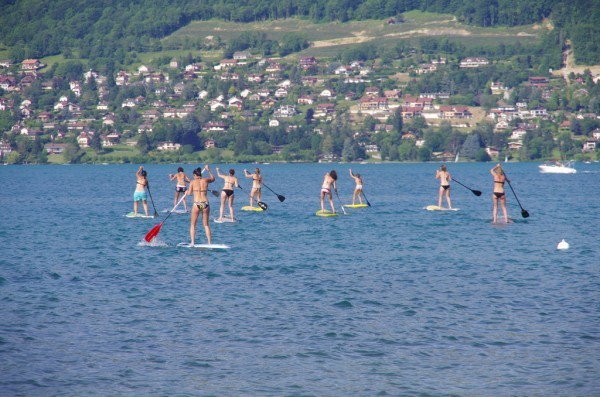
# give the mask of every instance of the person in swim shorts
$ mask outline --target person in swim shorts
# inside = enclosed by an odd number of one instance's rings
[[[255,168],[255,173],[251,174],[244,168],[244,173],[247,178],[251,178],[253,181],[252,188],[250,194],[250,207],[254,206],[253,205],[255,195],[258,203],[261,199],[261,186],[263,179],[260,172],[260,168]]]
[[[137,217],[138,209],[138,204],[140,200],[142,202],[146,217],[148,216],[148,212],[147,197],[146,188],[148,185],[147,176],[147,172],[143,168],[143,166],[140,166],[136,173],[136,187],[133,196],[134,204],[133,202],[134,213]]]
[[[190,178],[184,173],[184,169],[179,166],[177,174],[169,174],[170,181],[177,180],[176,184],[174,202],[175,207],[179,201],[180,192],[185,197],[186,193],[186,182],[189,183],[191,182]],[[187,213],[187,203],[185,198],[183,199],[184,209]]]
[[[440,185],[438,199],[438,207],[442,207],[442,199],[445,194],[446,200],[448,205],[448,209],[451,209],[450,186],[451,174],[447,170],[445,165],[442,165],[439,170],[436,171],[436,179],[440,179]]]
[[[208,244],[211,244],[211,230],[209,224],[210,207],[207,194],[208,190],[208,184],[214,182],[215,178],[208,165],[205,165],[204,169],[208,172],[209,176],[205,178],[201,177],[202,173],[202,169],[198,167],[193,172],[193,178],[185,195],[193,196],[193,205],[191,210],[190,225],[190,235],[191,245],[195,244],[196,223],[200,213],[202,213],[202,220]]]
[[[325,197],[327,194],[330,204],[332,213],[335,213],[334,203],[332,197],[332,187],[337,192],[337,188],[336,184],[337,178],[337,174],[335,170],[333,170],[325,174],[320,193],[320,197],[321,211],[325,213],[324,202]]]
[[[225,205],[227,201],[229,209],[229,213],[232,220],[236,219],[234,216],[234,211],[233,204],[235,195],[234,192],[234,187],[240,187],[237,177],[235,177],[235,169],[230,169],[228,174],[222,174],[219,168],[216,168],[217,172],[217,176],[224,180],[224,185],[220,197],[221,204],[220,209],[219,216],[218,220],[221,221],[223,218]]]
[[[506,197],[504,187],[505,182],[507,179],[500,164],[498,164],[490,171],[494,179],[494,186],[492,200],[493,198],[493,222],[497,223],[498,201],[500,201],[502,208],[505,222],[508,222],[508,219],[506,203]]]
[[[362,182],[363,184],[362,179],[360,173],[353,174],[352,170],[350,169],[349,168],[350,175],[354,180],[356,185],[353,193],[352,204],[353,205],[355,204],[355,200],[357,196],[361,205],[362,203],[363,205],[362,198],[362,187],[363,189]]]

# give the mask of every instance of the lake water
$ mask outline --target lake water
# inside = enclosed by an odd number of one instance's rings
[[[540,174],[535,163],[504,164],[514,190],[530,217],[525,220],[512,192],[506,187],[511,224],[491,224],[492,164],[449,164],[449,171],[462,183],[483,193],[481,197],[454,183],[451,191],[456,212],[425,211],[423,207],[437,202],[438,181],[434,177],[438,164],[261,164],[266,185],[287,199],[282,203],[266,188],[262,199],[270,208],[261,214],[238,211],[249,202],[250,180],[243,178],[243,165],[220,165],[223,170],[235,168],[245,191],[236,190],[237,224],[212,224],[213,242],[231,245],[230,251],[216,252],[177,248],[177,243],[189,240],[189,215],[170,215],[153,245],[143,243],[144,235],[164,218],[173,205],[174,183],[167,178],[179,165],[146,165],[152,196],[160,217],[153,219],[129,219],[137,165],[0,166],[0,396],[12,396],[585,396],[600,395],[600,246],[600,163],[576,164],[577,175]],[[370,209],[347,209],[348,215],[322,219],[314,215],[319,208],[318,195],[324,173],[334,167],[338,171],[341,202],[349,203],[354,185],[347,168],[362,174]],[[567,251],[555,249],[563,238],[571,245]],[[212,216],[217,215],[218,200],[211,196]],[[200,223],[196,242],[206,242]],[[189,176],[195,166],[183,165]],[[220,178],[210,188],[221,189]]]

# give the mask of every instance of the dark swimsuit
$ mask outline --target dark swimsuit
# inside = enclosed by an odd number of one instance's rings
[[[448,190],[450,187],[450,185],[441,185],[441,186],[444,190]]]
[[[222,190],[225,194],[226,192],[227,197],[229,197],[233,195],[234,193],[235,192],[231,189],[224,189]]]
[[[493,192],[493,194],[497,197],[495,198],[500,198],[504,196],[506,194],[503,192]],[[496,181],[493,183],[498,183],[504,186],[504,181]]]

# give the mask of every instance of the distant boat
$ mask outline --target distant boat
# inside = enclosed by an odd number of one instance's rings
[[[569,161],[553,161],[547,162],[539,166],[541,174],[542,173],[568,174],[573,174],[577,172],[573,165],[575,161],[571,160]]]
[[[454,162],[457,163],[459,160],[459,152],[457,152]]]
[[[504,161],[506,164],[508,161],[508,157],[506,154]]]

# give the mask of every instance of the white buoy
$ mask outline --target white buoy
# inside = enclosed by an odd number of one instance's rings
[[[558,243],[557,248],[557,249],[562,250],[566,250],[570,248],[569,243],[562,239],[562,241]]]

